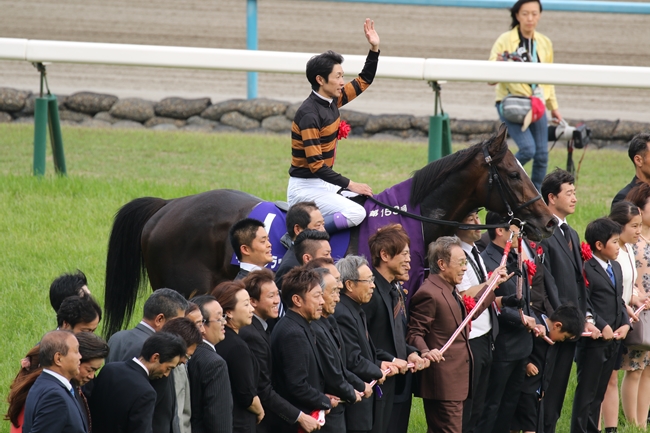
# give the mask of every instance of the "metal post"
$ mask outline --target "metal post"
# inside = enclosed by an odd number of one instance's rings
[[[42,176],[45,174],[46,166],[46,145],[48,125],[48,99],[43,97],[35,98],[34,117],[34,128],[35,126],[34,136],[33,174],[36,176]]]
[[[56,173],[62,175],[67,175],[66,165],[63,144],[60,122],[58,107],[58,102],[56,96],[52,95],[49,95],[48,102],[48,114],[50,135],[54,164]]]
[[[257,8],[257,0],[247,0],[247,50],[258,50]],[[258,97],[258,72],[247,72],[247,99],[253,99]]]
[[[434,115],[430,117],[429,130],[429,138],[428,161],[431,162],[451,154],[451,137],[449,117],[443,110],[440,97],[441,89],[440,84],[436,81],[430,81],[429,84],[435,92]]]

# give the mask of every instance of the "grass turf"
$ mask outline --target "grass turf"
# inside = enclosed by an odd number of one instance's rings
[[[63,132],[69,177],[61,178],[53,175],[52,160],[48,159],[48,174],[41,179],[31,176],[33,127],[23,125],[0,125],[0,283],[3,299],[0,303],[0,338],[3,355],[0,359],[0,384],[5,394],[18,369],[19,360],[47,331],[56,328],[55,315],[48,302],[48,285],[59,274],[81,268],[89,278],[89,287],[98,300],[102,301],[106,248],[113,215],[126,202],[141,196],[172,198],[219,188],[239,189],[269,200],[284,200],[286,196],[289,137],[90,129],[64,127]],[[411,172],[426,164],[428,147],[424,143],[359,140],[343,140],[338,149],[337,170],[369,184],[378,192],[408,177]],[[607,214],[612,197],[634,175],[625,151],[589,149],[577,185],[579,202],[576,213],[568,219],[581,235],[590,220]],[[410,432],[426,432],[426,424],[420,401],[415,398]],[[575,382],[573,377],[557,432],[569,431],[571,405]],[[566,151],[558,147],[551,154],[549,167],[565,166]],[[0,423],[0,432],[9,432],[9,423]],[[636,429],[623,427],[622,432],[632,432]],[[141,299],[134,316],[139,317]],[[5,413],[7,403],[2,403],[0,410]]]

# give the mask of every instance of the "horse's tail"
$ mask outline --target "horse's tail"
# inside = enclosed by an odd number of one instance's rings
[[[115,217],[109,241],[106,266],[105,293],[104,303],[105,313],[104,334],[107,339],[113,334],[121,329],[124,324],[130,321],[135,305],[138,292],[146,279],[146,270],[142,252],[141,241],[142,230],[149,219],[158,211],[167,204],[166,200],[150,197],[142,197],[129,202],[118,211]]]

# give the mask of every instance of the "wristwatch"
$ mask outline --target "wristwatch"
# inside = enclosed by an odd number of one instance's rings
[[[587,316],[586,321],[588,323],[592,325],[595,325],[595,319],[594,321],[593,316]]]

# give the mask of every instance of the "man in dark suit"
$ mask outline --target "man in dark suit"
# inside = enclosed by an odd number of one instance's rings
[[[623,277],[621,267],[616,260],[619,252],[619,236],[622,230],[619,224],[607,218],[599,218],[588,224],[585,233],[585,238],[592,250],[594,256],[584,264],[585,276],[588,282],[588,295],[590,299],[597,327],[602,333],[602,340],[583,339],[579,340],[576,353],[577,375],[577,385],[573,405],[571,424],[571,433],[598,432],[601,405],[618,356],[621,342],[626,337],[630,327],[628,313],[622,295]]]
[[[272,380],[272,359],[270,341],[270,330],[266,320],[277,318],[280,301],[279,291],[274,282],[274,275],[269,269],[262,269],[251,273],[243,280],[250,297],[250,301],[254,309],[252,324],[241,329],[239,335],[248,345],[259,366],[260,375],[258,383],[258,394],[266,414],[261,423],[257,425],[257,433],[272,433],[279,428],[280,419],[290,424],[297,423],[306,431],[310,432],[318,428],[318,422],[309,415],[302,412],[283,398],[273,389]]]
[[[626,196],[635,185],[641,182],[650,183],[650,152],[648,152],[650,143],[650,133],[640,133],[633,137],[629,144],[628,151],[628,155],[635,167],[635,175],[629,184],[625,186],[622,190],[617,193],[612,202],[612,206],[616,203],[625,199]]]
[[[198,346],[188,364],[188,374],[190,383],[191,403],[191,419],[192,433],[233,433],[233,402],[227,366],[226,361],[216,353],[214,346],[225,339],[225,318],[222,307],[212,295],[203,295],[192,299],[200,308],[204,320],[203,343]]]
[[[276,367],[273,372],[273,382],[278,393],[291,404],[306,414],[318,416],[319,412],[331,409],[337,402],[325,395],[325,383],[324,372],[319,360],[315,337],[310,326],[311,322],[320,318],[324,301],[319,276],[313,271],[295,268],[285,275],[282,294],[284,304],[290,306],[284,318],[277,323],[271,335],[272,362]],[[294,423],[282,422],[281,431],[294,433],[298,431],[298,426]]]
[[[144,343],[149,337],[162,328],[167,321],[176,317],[183,317],[188,304],[184,297],[174,290],[165,288],[161,288],[153,292],[146,301],[143,308],[143,317],[139,324],[133,329],[120,331],[112,335],[108,342],[110,349],[109,356],[106,361],[108,363],[118,361],[126,361],[138,356]]]
[[[382,396],[375,396],[374,421],[372,431],[378,433],[406,433],[410,414],[411,390],[411,375],[409,371],[413,372],[429,366],[429,361],[421,358],[414,346],[407,345],[406,340],[407,318],[403,292],[400,279],[407,277],[410,266],[410,239],[400,224],[392,224],[382,228],[369,238],[369,244],[376,290],[368,303],[362,305],[368,324],[370,337],[378,351],[387,354],[402,374],[387,378],[382,387]],[[400,405],[394,413],[394,402],[396,394],[406,394],[406,404]],[[408,363],[413,364],[412,368],[408,368]]]
[[[343,285],[341,300],[334,314],[342,335],[347,356],[346,363],[346,368],[366,383],[376,380],[380,385],[385,382],[386,378],[399,373],[398,367],[392,363],[394,357],[386,352],[377,350],[369,333],[369,326],[362,305],[368,303],[373,296],[374,282],[374,277],[365,258],[358,256],[350,255],[337,262],[337,268],[340,272]],[[374,399],[379,392],[377,388],[373,398],[364,399],[346,410],[346,421],[348,432],[357,431],[369,432],[373,429],[374,419]]]
[[[82,271],[78,270],[74,273],[65,273],[56,278],[51,284],[49,291],[49,297],[51,305],[55,312],[57,313],[64,299],[71,296],[77,296],[90,295],[86,276]]]
[[[81,356],[79,352],[79,343],[72,333],[65,331],[53,331],[46,334],[40,342],[39,351],[39,359],[43,370],[42,374],[38,377],[29,391],[25,405],[23,431],[33,433],[87,433],[88,429],[84,421],[81,408],[76,400],[70,380],[78,375]]]
[[[187,346],[180,336],[158,331],[144,342],[139,357],[126,361],[108,363],[97,376],[89,402],[93,423],[93,432],[100,433],[128,432],[133,433],[153,433],[153,416],[156,399],[156,393],[150,382],[168,376],[186,354]]]
[[[145,341],[156,332],[160,331],[166,322],[177,317],[183,317],[188,304],[184,297],[174,290],[166,288],[162,288],[153,292],[145,303],[143,310],[143,317],[141,321],[135,328],[118,332],[111,337],[108,342],[110,351],[107,363],[118,361],[126,361],[138,356]],[[171,433],[173,426],[177,425],[176,400],[172,378],[166,376],[152,382],[156,395],[156,415],[153,422],[153,428],[156,433]]]
[[[293,246],[296,238],[301,232],[307,229],[325,231],[323,217],[315,202],[309,201],[307,202],[299,202],[290,207],[286,215],[286,223],[287,233],[282,237],[281,241],[288,250],[283,257],[280,266],[276,272],[275,277],[275,282],[279,289],[281,288],[281,279],[288,271],[300,265],[296,257]]]
[[[468,328],[464,328],[445,352],[445,359],[439,351],[460,325],[466,315],[466,309],[456,287],[462,280],[467,267],[467,259],[458,238],[445,236],[430,244],[427,255],[431,273],[411,299],[407,341],[418,349],[423,357],[432,361],[431,366],[419,373],[420,387],[415,394],[423,399],[424,409],[429,431],[444,433],[458,433],[462,432],[463,402],[470,396],[473,370]],[[495,300],[494,293],[490,293],[474,313],[475,318]],[[499,282],[505,280],[504,273],[500,271],[493,273],[493,278],[500,278]],[[487,287],[485,285],[475,298],[479,298]]]
[[[240,270],[234,280],[239,280],[244,278],[252,271],[263,268],[269,263],[273,262],[272,247],[268,235],[263,222],[250,218],[244,218],[236,223],[230,228],[229,235],[230,242],[238,260],[240,261]]]
[[[339,398],[341,402],[326,415],[326,422],[320,431],[335,433],[347,431],[345,416],[346,406],[360,402],[363,396],[370,397],[373,389],[346,368],[345,359],[346,355],[342,337],[334,319],[333,314],[340,299],[340,292],[341,284],[340,275],[331,258],[320,258],[310,261],[306,268],[313,269],[320,275],[324,301],[322,317],[311,324],[313,330],[316,337],[321,363],[325,372],[325,384],[326,392]]]
[[[596,327],[583,276],[580,248],[580,240],[575,230],[567,224],[566,217],[574,213],[577,200],[573,176],[565,170],[557,169],[546,176],[542,184],[542,196],[551,211],[555,216],[559,225],[551,236],[540,243],[544,258],[546,295],[553,310],[564,304],[570,303],[578,308],[586,318],[585,331],[592,332],[592,338],[596,339],[600,337],[600,330]],[[577,344],[573,341],[567,341],[558,345],[551,379],[544,401],[544,433],[554,433],[556,424],[560,416]]]
[[[506,307],[502,308],[498,317],[499,325],[499,333],[494,343],[493,359],[488,386],[488,392],[483,410],[476,428],[477,432],[509,433],[510,423],[514,415],[525,376],[526,366],[533,347],[533,336],[530,332],[536,328],[536,320],[530,308],[528,275],[525,263],[523,268],[522,296],[520,305],[523,309],[525,324],[523,323],[518,308]],[[491,242],[481,254],[488,272],[492,271],[500,266],[506,244],[511,231],[514,232],[512,247],[507,259],[508,270],[516,270],[518,262],[517,244],[519,228],[513,225],[508,229],[488,229]],[[495,296],[509,296],[516,295],[517,287],[517,278],[513,278],[499,285],[495,292]],[[488,212],[485,224],[498,224],[504,222],[501,216],[493,212]],[[538,330],[545,333],[543,329]]]

